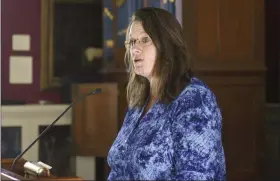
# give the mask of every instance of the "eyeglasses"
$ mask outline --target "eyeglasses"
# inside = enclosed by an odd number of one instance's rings
[[[133,39],[129,40],[124,42],[126,43],[124,43],[126,48],[129,49],[127,48],[132,48],[137,44],[135,43],[139,43],[140,46],[143,47],[147,46],[151,44],[152,44],[152,42],[151,38],[147,37],[142,37],[144,38],[139,39],[141,40],[137,39]]]

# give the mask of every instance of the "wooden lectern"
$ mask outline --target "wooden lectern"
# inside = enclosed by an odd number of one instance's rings
[[[1,180],[23,180],[51,180],[56,181],[54,180],[60,181],[64,180],[65,181],[78,181],[82,180],[81,178],[77,177],[57,177],[53,175],[51,175],[47,177],[43,177],[29,178],[25,177],[25,174],[24,165],[27,161],[23,159],[20,159],[16,164],[14,167],[13,171],[10,171],[11,166],[13,162],[13,159],[1,159]]]

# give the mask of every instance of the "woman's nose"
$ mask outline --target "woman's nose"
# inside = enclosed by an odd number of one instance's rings
[[[140,47],[136,45],[136,46],[133,47],[132,52],[134,55],[138,55],[142,52],[141,51]]]

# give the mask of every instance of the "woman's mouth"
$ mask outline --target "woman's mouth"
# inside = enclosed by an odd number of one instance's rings
[[[134,62],[135,66],[141,66],[143,61],[143,59],[135,59]]]
[[[143,61],[143,59],[135,59],[134,61],[135,63]]]

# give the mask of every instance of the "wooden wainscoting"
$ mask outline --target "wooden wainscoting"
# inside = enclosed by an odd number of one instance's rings
[[[259,72],[259,74],[251,74],[245,75],[240,72],[235,74],[223,73],[221,71],[219,75],[216,71],[216,75],[203,75],[198,76],[205,81],[215,94],[223,116],[223,130],[222,128],[224,149],[226,158],[227,168],[227,176],[228,180],[241,181],[261,180],[263,168],[263,161],[264,127],[264,105],[265,101],[264,92],[264,79],[263,72]]]
[[[199,0],[183,0],[183,24],[184,36],[194,63],[195,72],[210,86],[215,93],[222,110],[223,118],[223,138],[226,157],[228,181],[251,181],[261,180],[263,160],[264,119],[265,91],[265,74],[266,70],[265,66],[264,49],[264,0],[215,0],[211,1]]]

